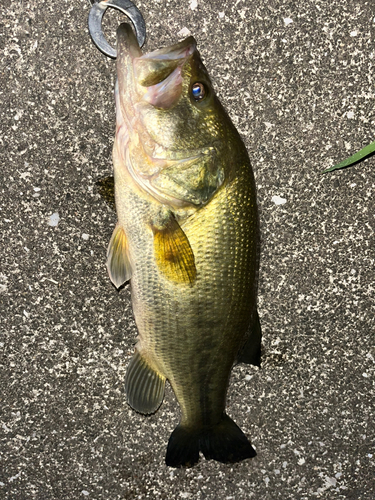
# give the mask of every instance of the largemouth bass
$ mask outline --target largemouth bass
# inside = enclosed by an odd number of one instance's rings
[[[244,434],[225,412],[226,395],[232,366],[240,361],[259,365],[261,334],[256,304],[258,222],[255,185],[248,155],[239,134],[215,95],[209,76],[201,60],[193,36],[173,46],[143,55],[130,26],[122,23],[117,32],[116,136],[113,152],[116,206],[118,221],[108,248],[107,265],[110,277],[117,288],[130,279],[133,310],[139,334],[134,355],[127,369],[125,387],[130,407],[143,414],[154,413],[162,403],[166,379],[170,382],[181,408],[181,421],[170,437],[166,458],[167,466],[194,466],[201,450],[206,458],[224,462],[234,462],[255,456],[255,451]]]

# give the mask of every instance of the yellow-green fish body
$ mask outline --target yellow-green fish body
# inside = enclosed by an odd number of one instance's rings
[[[170,382],[181,408],[181,422],[170,438],[166,460],[170,466],[192,465],[198,461],[200,449],[206,457],[227,463],[254,456],[255,452],[244,434],[225,413],[225,400],[231,368],[237,360],[259,364],[261,335],[256,308],[256,290],[258,230],[255,185],[246,149],[232,123],[217,99],[192,37],[172,47],[143,56],[129,26],[121,25],[118,31],[118,85],[116,90],[117,126],[114,154],[115,192],[118,222],[109,246],[107,265],[111,279],[118,288],[130,278],[133,310],[139,334],[136,352],[128,367],[125,384],[129,404],[140,413],[154,413],[162,402],[166,378]]]

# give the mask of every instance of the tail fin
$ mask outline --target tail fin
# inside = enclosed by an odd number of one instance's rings
[[[191,467],[199,461],[199,452],[201,450],[207,460],[212,459],[224,463],[232,463],[256,456],[256,452],[244,434],[231,418],[224,414],[222,420],[216,425],[212,427],[201,429],[188,429],[180,424],[173,432],[169,440],[166,458],[166,465],[173,467],[180,467],[182,466]]]

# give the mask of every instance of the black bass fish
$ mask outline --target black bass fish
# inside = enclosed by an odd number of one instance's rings
[[[193,36],[173,46],[143,55],[130,25],[122,24],[117,31],[117,84],[115,89],[117,121],[113,158],[114,162],[115,196],[118,221],[109,245],[107,264],[110,278],[117,288],[130,279],[133,309],[139,335],[134,354],[127,369],[125,387],[130,407],[143,414],[153,414],[162,403],[166,379],[170,382],[181,408],[181,421],[170,437],[166,458],[167,465],[175,467],[195,465],[201,450],[206,458],[224,462],[236,462],[257,454],[241,430],[225,412],[226,394],[232,365],[240,361],[259,365],[261,334],[256,305],[258,250],[258,220],[254,179],[246,149],[237,131],[215,95],[209,76],[201,60]]]

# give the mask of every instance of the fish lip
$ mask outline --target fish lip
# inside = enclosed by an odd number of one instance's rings
[[[181,61],[180,65],[193,54],[197,47],[197,43],[193,36],[190,36],[182,41],[172,45],[143,54],[136,37],[129,23],[121,23],[117,29],[117,46],[128,44],[129,49],[128,54],[131,57],[133,64],[136,59],[141,61],[150,60],[172,60],[176,59]]]
[[[128,45],[128,50],[127,52],[130,56],[132,60],[137,57],[142,56],[142,51],[140,47],[137,39],[132,28],[129,23],[121,23],[118,27],[116,32],[117,44],[117,54],[124,51],[121,45],[125,46]]]
[[[191,56],[196,49],[197,44],[193,36],[191,36],[181,41],[172,45],[146,53],[138,57],[141,60],[159,59],[166,60],[172,60],[179,59],[182,61],[186,59]]]

